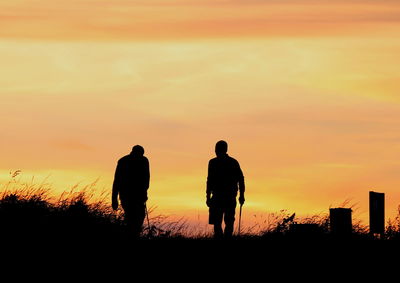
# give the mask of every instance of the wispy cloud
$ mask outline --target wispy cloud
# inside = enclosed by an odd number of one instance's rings
[[[56,149],[64,151],[90,151],[94,150],[94,147],[93,147],[88,144],[78,140],[70,139],[64,139],[60,140],[56,140],[51,142],[51,146],[55,147]]]
[[[0,37],[61,39],[100,40],[115,39],[124,40],[200,38],[217,37],[239,37],[248,36],[252,37],[279,36],[306,36],[368,33],[377,29],[382,31],[389,25],[397,24],[400,20],[400,5],[394,1],[312,1],[308,0],[298,1],[207,1],[115,1],[107,2],[96,0],[70,1],[58,1],[41,0],[37,1],[8,1],[0,3]]]

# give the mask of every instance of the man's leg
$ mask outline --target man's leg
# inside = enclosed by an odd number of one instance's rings
[[[125,204],[127,203],[123,204],[125,222],[127,226],[128,234],[129,234],[135,238],[139,237],[142,230],[142,226],[144,221],[145,215],[145,208],[144,204],[139,204],[133,203]]]
[[[213,216],[214,224],[214,237],[215,239],[219,239],[222,238],[223,234],[222,226],[223,214],[223,210],[219,207],[215,207],[214,210],[214,218]]]
[[[225,238],[231,238],[234,230],[235,214],[236,202],[236,198],[235,200],[231,200],[227,202],[224,208],[224,220],[225,224],[224,235]]]
[[[134,220],[133,214],[132,207],[133,206],[124,204],[123,206],[124,214],[124,221],[126,225],[126,233],[128,237],[132,236],[133,232],[133,218]]]
[[[145,214],[145,205],[140,203],[140,204],[135,205],[135,213],[133,225],[133,232],[136,237],[139,237],[140,233],[142,232],[144,220],[146,215]]]

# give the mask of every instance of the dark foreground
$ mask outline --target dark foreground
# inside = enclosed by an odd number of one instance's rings
[[[400,250],[397,242],[388,241],[350,240],[320,240],[234,239],[227,241],[216,241],[209,239],[145,239],[133,241],[111,241],[99,238],[81,241],[65,240],[32,241],[28,239],[2,250],[2,258],[8,261],[2,268],[16,268],[18,275],[18,270],[30,270],[29,277],[34,278],[40,274],[51,272],[68,277],[93,279],[92,276],[108,276],[126,278],[131,278],[130,282],[143,281],[143,276],[148,276],[151,282],[157,280],[188,282],[197,282],[207,280],[214,282],[218,278],[224,282],[232,280],[245,282],[258,281],[275,282],[274,277],[285,282],[293,280],[301,282],[312,278],[318,282],[334,279],[347,282],[353,276],[358,280],[360,275],[387,275],[398,271],[398,257]]]
[[[311,234],[301,234],[291,233],[285,220],[277,223],[276,229],[263,234],[237,237],[227,240],[214,240],[208,237],[195,238],[182,236],[173,229],[150,237],[145,236],[135,241],[130,237],[121,219],[101,203],[89,204],[83,195],[61,200],[54,204],[46,200],[41,194],[22,194],[4,194],[0,201],[0,253],[3,273],[12,274],[11,281],[17,281],[22,274],[28,276],[30,281],[41,279],[51,272],[57,273],[56,277],[52,277],[53,281],[65,281],[65,277],[73,276],[70,281],[82,281],[82,274],[87,274],[91,277],[110,273],[116,277],[126,274],[128,281],[154,281],[157,277],[164,281],[214,282],[216,278],[224,278],[223,282],[230,281],[226,278],[232,278],[236,281],[285,281],[289,278],[296,278],[308,281],[329,281],[337,276],[341,281],[347,281],[349,272],[360,275],[379,273],[380,275],[397,273],[397,268],[391,269],[393,263],[398,265],[400,234],[398,229],[393,232],[390,240],[380,240],[374,239],[363,233],[354,234],[348,237],[332,237],[323,225]]]
[[[132,240],[125,238],[112,237],[101,235],[93,235],[89,238],[65,237],[56,238],[52,237],[35,238],[27,235],[3,241],[1,257],[7,263],[2,265],[3,270],[12,271],[15,276],[26,275],[34,282],[52,274],[50,279],[76,281],[88,280],[92,281],[102,280],[138,282],[142,281],[191,282],[229,282],[261,282],[294,281],[299,282],[354,281],[359,282],[371,277],[381,278],[382,283],[382,276],[391,276],[398,271],[399,241],[363,239],[303,238],[264,238],[260,237],[234,238],[230,240],[215,240],[208,238],[195,239],[183,238],[160,238]]]

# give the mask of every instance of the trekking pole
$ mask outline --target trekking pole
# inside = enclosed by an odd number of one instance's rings
[[[148,227],[148,233],[149,237],[151,233],[151,229],[149,220],[149,216],[147,206],[145,202],[145,210],[147,219]]]
[[[242,209],[243,204],[240,204],[239,220],[238,231],[238,236],[240,236],[241,230],[241,223]]]

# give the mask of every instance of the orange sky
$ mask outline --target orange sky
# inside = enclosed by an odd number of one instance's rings
[[[39,181],[47,176],[57,192],[67,189],[79,182],[86,184],[100,177],[99,188],[110,189],[117,159],[128,152],[133,144],[143,144],[151,163],[152,174],[149,205],[157,206],[158,212],[194,218],[207,212],[204,201],[207,162],[213,155],[214,142],[224,138],[230,145],[230,153],[240,161],[247,181],[247,220],[256,214],[286,209],[303,216],[328,211],[329,206],[337,206],[347,199],[358,206],[355,216],[366,221],[368,217],[368,190],[386,192],[387,216],[394,217],[400,202],[400,100],[399,96],[400,5],[399,1],[307,1],[299,0],[167,1],[34,0],[24,1],[0,1],[0,92],[1,98],[0,181],[6,182],[10,170],[22,169],[21,177],[29,180],[34,174]]]

